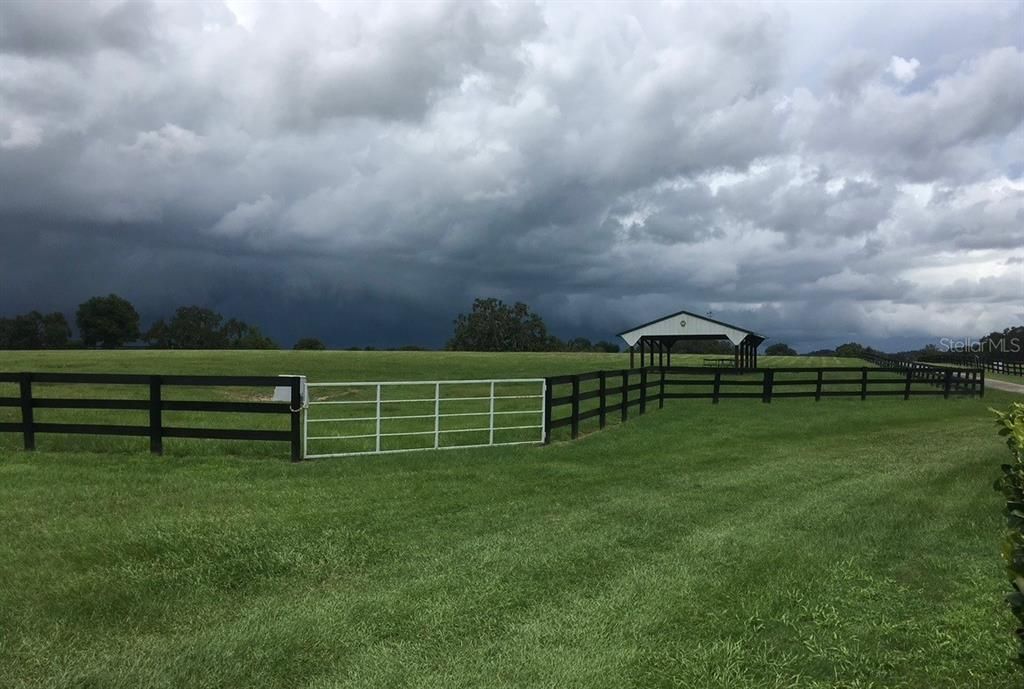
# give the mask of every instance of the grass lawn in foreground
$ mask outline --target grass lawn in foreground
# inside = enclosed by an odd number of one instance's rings
[[[263,447],[195,441],[185,453],[159,458],[146,455],[144,441],[111,439],[93,452],[51,452],[60,439],[40,437],[41,452],[22,453],[7,435],[0,460],[0,687],[810,687],[1020,688],[1022,673],[1012,664],[1011,618],[1001,599],[1007,587],[998,554],[1002,527],[1001,498],[991,487],[1006,452],[985,409],[1017,398],[990,390],[985,399],[780,400],[770,405],[748,400],[677,402],[573,443],[290,463]],[[473,355],[426,353],[220,353],[85,353],[10,355],[1,364],[9,370],[74,370],[259,374],[297,372],[328,379],[530,376],[606,367],[592,355]]]

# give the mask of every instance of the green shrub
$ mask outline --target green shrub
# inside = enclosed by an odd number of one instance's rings
[[[1003,555],[1013,590],[1007,597],[1007,601],[1020,624],[1015,632],[1021,644],[1018,654],[1018,662],[1024,664],[1024,403],[1014,402],[1006,413],[992,410],[996,415],[1000,435],[1004,436],[1013,457],[1013,462],[1002,466],[1003,475],[996,483],[996,488],[1006,496],[1007,533],[1003,548]]]

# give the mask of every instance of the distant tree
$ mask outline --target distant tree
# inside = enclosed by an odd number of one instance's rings
[[[94,297],[79,305],[76,315],[76,321],[83,343],[88,347],[99,345],[105,348],[114,348],[139,339],[139,316],[133,305],[128,301],[114,294],[103,297]]]
[[[209,308],[197,306],[179,307],[169,321],[162,319],[155,322],[145,334],[143,339],[153,348],[187,349],[277,349],[277,345],[272,339],[264,335],[258,327],[233,318],[225,322],[222,315]]]
[[[815,350],[807,353],[806,356],[811,357],[831,357],[836,356],[835,350],[827,349],[821,349],[819,350]]]
[[[767,347],[765,351],[765,355],[778,356],[797,356],[797,351],[787,344],[779,342],[781,343],[775,343]]]
[[[470,314],[460,314],[454,322],[455,328],[453,336],[447,344],[447,349],[465,351],[544,351],[550,348],[551,341],[544,323],[540,316],[530,310],[526,304],[518,302],[511,306],[498,299],[492,298],[483,299],[479,298],[474,301]]]
[[[10,318],[0,318],[0,349],[54,349],[67,348],[70,342],[71,330],[63,313],[55,312],[44,315],[36,310]]]
[[[172,348],[171,334],[170,329],[166,321],[161,318],[152,325],[141,337],[150,347],[158,349],[167,349]]]
[[[549,335],[542,347],[542,351],[557,352],[561,352],[568,351],[568,344],[556,336],[552,335]]]
[[[41,317],[41,338],[43,348],[50,349],[59,349],[68,347],[70,342],[71,334],[71,329],[63,313],[58,312],[54,312]]]
[[[179,307],[167,324],[164,334],[168,348],[178,349],[221,349],[226,347],[228,341],[223,329],[223,317],[218,313],[208,308],[197,306]]]
[[[3,319],[0,323],[0,349],[25,350],[40,349],[42,345],[41,327],[42,315],[36,311],[32,311],[26,314],[21,314],[9,319]]]
[[[227,348],[236,349],[277,349],[278,345],[270,338],[262,334],[258,327],[232,318],[222,327],[222,334]]]
[[[995,331],[981,339],[980,346],[974,347],[972,353],[977,353],[990,360],[1007,361],[1019,361],[1024,360],[1024,326],[1007,327],[1001,331]]]
[[[317,338],[313,337],[305,337],[299,339],[295,344],[293,348],[295,350],[325,350],[326,348],[325,344]]]
[[[598,352],[615,353],[620,352],[620,346],[616,343],[602,340],[595,343],[594,342],[593,349]]]
[[[835,354],[840,357],[859,357],[868,352],[871,348],[867,348],[860,344],[855,342],[850,342],[836,347]]]
[[[0,350],[4,350],[15,349],[11,346],[13,338],[12,330],[13,328],[13,319],[7,318],[0,318]]]
[[[571,352],[588,352],[593,351],[593,346],[589,339],[584,337],[576,337],[566,342],[566,349]]]
[[[418,345],[403,345],[398,348],[398,351],[428,351],[428,348]]]

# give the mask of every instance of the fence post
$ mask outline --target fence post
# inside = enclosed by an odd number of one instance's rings
[[[35,450],[35,436],[33,406],[32,391],[32,374],[27,372],[21,373],[19,384],[24,446],[26,450]]]
[[[818,368],[816,380],[815,397],[815,401],[817,402],[821,400],[822,393],[823,379],[823,370]]]
[[[606,375],[605,371],[599,371],[599,428],[604,429],[606,425]]]
[[[543,432],[544,435],[543,440],[544,444],[549,444],[551,440],[551,426],[553,386],[550,379],[545,379],[544,391]]]
[[[434,448],[439,449],[440,429],[440,382],[435,382],[434,415]],[[545,404],[547,404],[547,399],[545,399]],[[545,435],[545,443],[547,439]]]
[[[980,378],[980,397],[983,398],[985,391],[985,369],[981,367]]]
[[[573,375],[572,380],[571,418],[571,435],[572,439],[577,439],[579,431],[579,396],[580,392],[579,383],[579,376]]]
[[[641,386],[640,391],[641,394],[640,399],[640,408],[639,412],[642,416],[646,412],[647,392],[647,368],[642,368],[640,371]]]
[[[665,368],[661,366],[660,371],[659,396],[659,409],[662,409],[664,406],[665,394]]]
[[[622,370],[621,402],[621,421],[624,422],[628,420],[628,397],[629,375],[629,370]]]
[[[375,435],[375,444],[376,452],[380,452],[381,448],[381,432],[382,390],[382,386],[379,384],[376,385],[376,403],[375,408],[376,412]]]
[[[489,445],[494,445],[494,424],[495,402],[495,385],[494,381],[490,381],[489,424]]]
[[[943,387],[943,394],[945,399],[949,399],[952,376],[952,370],[946,370],[944,374]]]
[[[713,404],[719,404],[720,398],[721,376],[721,370],[716,370],[714,374],[713,393],[712,400],[713,398]]]
[[[149,412],[150,452],[154,454],[162,455],[163,450],[162,441],[162,410],[161,377],[156,374],[150,377],[150,407]]]
[[[303,460],[302,425],[302,418],[304,402],[302,398],[302,389],[301,382],[302,378],[298,376],[292,376],[290,385],[291,399],[290,405],[291,413],[291,461],[296,462]]]
[[[868,371],[867,367],[862,367],[861,383],[860,392],[860,397],[862,401],[866,400],[867,392],[867,379]]]
[[[911,392],[911,387],[912,383],[913,373],[912,369],[907,368],[906,372],[906,376],[904,392],[904,400],[909,400]]]
[[[767,369],[763,372],[762,391],[762,399],[763,403],[771,403],[773,388],[773,372]]]

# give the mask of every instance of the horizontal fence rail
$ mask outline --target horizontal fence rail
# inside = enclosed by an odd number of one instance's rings
[[[581,422],[596,418],[601,430],[617,415],[621,422],[627,421],[631,413],[644,414],[652,404],[663,407],[666,399],[705,399],[717,404],[726,399],[757,399],[770,404],[775,398],[812,398],[816,401],[830,397],[901,397],[905,400],[919,396],[984,395],[984,371],[980,369],[960,370],[947,368],[905,366],[901,367],[847,367],[730,369],[717,367],[656,367],[591,372],[575,375],[549,377],[545,387],[544,442],[550,442],[553,430],[568,426],[572,439],[579,437]]]
[[[18,373],[0,373],[0,383],[18,384],[19,397],[0,397],[0,406],[20,409],[20,422],[0,423],[0,433],[22,433],[25,450],[36,449],[36,434],[63,434],[149,437],[151,453],[162,454],[164,438],[181,438],[288,442],[291,447],[291,460],[302,460],[301,417],[303,409],[303,378],[299,376],[215,376],[22,372]],[[290,430],[269,430],[226,428],[179,427],[165,425],[162,414],[166,411],[182,412],[279,414],[291,416]],[[164,400],[163,391],[169,387],[240,387],[287,388],[289,401],[250,402]],[[149,411],[147,425],[80,423],[49,423],[36,421],[36,409],[121,410]],[[148,399],[129,399],[58,397],[39,397],[33,393],[36,384],[141,386],[148,389]]]
[[[1024,376],[1024,361],[1015,361],[995,359],[990,355],[979,355],[948,353],[936,353],[919,357],[921,362],[947,364],[970,368],[979,368],[996,373],[1000,373],[1005,375]]]
[[[946,373],[950,368],[938,366],[924,362],[897,358],[873,352],[867,352],[861,355],[863,359],[880,367],[897,369],[911,372],[915,379],[927,381],[935,387],[944,387],[947,383]],[[953,392],[961,392],[964,386],[970,387],[975,378],[980,377],[980,394],[984,395],[984,385],[985,369],[980,366],[962,371],[958,371],[948,380],[948,384]]]
[[[537,444],[543,441],[545,379],[486,379],[481,380],[401,381],[310,383],[304,437],[304,457],[317,458],[504,445]]]

